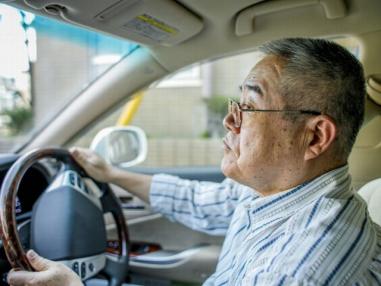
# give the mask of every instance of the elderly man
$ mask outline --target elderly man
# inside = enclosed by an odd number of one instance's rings
[[[323,40],[293,38],[269,42],[260,48],[266,56],[250,71],[243,84],[240,102],[230,102],[229,111],[224,120],[224,125],[228,131],[223,141],[224,151],[221,167],[224,174],[229,178],[221,184],[183,180],[176,177],[165,175],[147,176],[116,169],[106,164],[97,156],[89,151],[77,148],[72,150],[73,157],[97,180],[117,184],[151,204],[154,209],[171,219],[182,223],[194,229],[217,235],[226,235],[216,271],[204,285],[381,285],[381,256],[380,229],[368,216],[366,205],[350,187],[347,160],[363,119],[365,94],[363,70],[357,59],[339,45]],[[80,285],[79,279],[69,269],[29,252],[28,256],[38,273],[14,272],[8,278],[11,285],[23,285],[30,279],[42,285]]]

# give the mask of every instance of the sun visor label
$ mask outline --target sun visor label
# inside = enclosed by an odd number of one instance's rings
[[[137,16],[121,27],[128,31],[134,32],[140,35],[151,39],[158,42],[161,42],[172,36],[176,35],[179,31],[175,28],[171,26],[160,20],[159,20],[152,16],[147,14]]]

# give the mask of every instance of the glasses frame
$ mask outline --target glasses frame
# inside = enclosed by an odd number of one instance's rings
[[[317,116],[322,114],[321,112],[313,110],[298,110],[288,109],[284,110],[268,109],[264,109],[246,108],[242,108],[240,103],[232,99],[229,99],[229,101],[228,112],[232,114],[234,119],[234,122],[237,123],[237,119],[239,119],[239,124],[235,124],[238,129],[241,125],[242,121],[242,112],[257,112],[278,113],[283,112],[288,113],[293,113],[306,114],[313,115]],[[238,108],[239,114],[239,118],[236,118],[234,113],[233,111],[233,107],[235,104]]]

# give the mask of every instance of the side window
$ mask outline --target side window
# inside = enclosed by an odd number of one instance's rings
[[[223,118],[227,112],[228,98],[237,98],[239,94],[239,87],[247,74],[260,58],[260,52],[254,52],[233,56],[206,63],[193,65],[178,72],[160,81],[153,83],[150,87],[143,91],[143,98],[138,110],[130,124],[141,127],[146,133],[148,138],[148,155],[146,161],[140,166],[155,167],[200,166],[216,166],[220,164],[223,152],[221,140],[225,133],[222,123]],[[79,138],[70,144],[80,146],[88,147],[92,139],[98,131],[107,126],[116,125],[125,107],[121,107],[115,111]]]
[[[238,55],[203,64],[194,65],[160,82],[146,91],[139,111],[134,118],[132,124],[143,128],[147,133],[149,140],[149,149],[148,157],[144,165],[149,166],[206,166],[219,165],[223,154],[222,139],[226,132],[222,124],[223,119],[227,112],[228,99],[239,97],[239,87],[252,66],[260,59],[258,51],[246,54]]]

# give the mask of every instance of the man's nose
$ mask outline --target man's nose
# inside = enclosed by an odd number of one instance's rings
[[[234,117],[232,113],[230,112],[228,112],[224,118],[223,120],[223,124],[224,126],[227,130],[232,132],[236,134],[239,134],[240,130],[240,126],[237,127],[237,125],[234,119]]]

